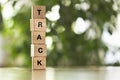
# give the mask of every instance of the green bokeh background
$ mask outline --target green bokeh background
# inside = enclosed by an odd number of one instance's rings
[[[119,9],[117,11],[113,10],[113,4],[116,2],[117,5],[117,0],[116,1],[112,0],[22,0],[23,4],[22,5],[18,11],[15,11],[15,8],[20,2],[20,0],[9,0],[4,3],[5,4],[0,4],[0,33],[3,37],[4,41],[3,46],[3,50],[4,50],[10,55],[7,59],[7,64],[4,66],[19,66],[30,67],[31,65],[30,49],[31,41],[30,23],[31,15],[31,7],[34,5],[45,5],[46,7],[46,12],[51,11],[52,6],[59,5],[60,7],[60,12],[59,10],[60,17],[61,18],[55,21],[51,21],[47,18],[46,17],[47,23],[47,29],[51,30],[47,32],[46,33],[46,37],[48,36],[52,38],[53,42],[51,47],[52,48],[47,50],[47,66],[76,66],[105,65],[104,60],[105,54],[108,48],[107,48],[101,40],[101,36],[103,31],[103,26],[106,22],[112,25],[113,26],[115,26],[116,18],[117,14],[119,13]],[[77,20],[78,16],[84,19],[85,20],[90,20],[91,22],[91,26],[83,33],[79,34],[75,34],[72,28],[73,23]],[[8,19],[4,19],[2,12],[8,3],[12,3],[11,4],[15,13],[15,15]],[[80,10],[75,9],[75,5],[78,4],[83,4],[81,3],[86,3],[90,6],[88,10],[84,10],[80,9]],[[89,33],[88,33],[90,29],[94,30],[96,35],[94,39],[87,39]],[[110,26],[109,33],[112,33],[112,29]],[[117,63],[114,63],[110,65],[113,65]],[[118,3],[118,8],[119,8],[119,4]],[[9,8],[8,6],[8,10],[9,12]],[[63,29],[64,27],[64,31],[62,31]],[[99,52],[102,51],[102,53]]]

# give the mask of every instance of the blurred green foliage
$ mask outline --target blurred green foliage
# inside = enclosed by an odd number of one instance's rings
[[[6,42],[6,46],[8,51],[11,55],[10,59],[15,60],[19,56],[23,56],[23,65],[21,66],[30,66],[31,64],[30,49],[31,39],[30,26],[31,10],[31,6],[34,5],[45,5],[47,10],[45,11],[51,11],[51,8],[55,5],[59,5],[60,7],[60,12],[59,10],[60,15],[60,19],[56,21],[51,21],[47,18],[47,26],[50,30],[51,31],[46,33],[46,36],[50,36],[53,40],[52,48],[49,50],[48,48],[47,55],[47,65],[50,66],[71,66],[90,65],[102,65],[104,64],[103,60],[105,56],[99,56],[101,55],[100,50],[102,50],[104,54],[106,50],[107,49],[101,40],[101,36],[105,22],[108,22],[114,25],[113,17],[114,19],[117,15],[117,11],[113,10],[113,5],[114,1],[110,0],[33,0],[29,2],[24,1],[25,3],[21,6],[19,11],[17,11],[15,15],[10,18],[11,19],[6,20],[2,20],[1,13],[2,9],[0,9],[0,17],[2,21],[0,21],[0,23],[4,21],[4,27],[2,30],[2,32],[6,39],[10,41]],[[75,34],[73,30],[72,29],[72,25],[76,20],[78,17],[82,17],[85,21],[86,19],[91,21],[91,25],[84,33],[80,34]],[[75,9],[75,5],[77,4],[81,4],[82,3],[86,3],[90,5],[89,9],[88,10],[84,10],[80,9],[79,10]],[[93,39],[87,39],[88,32],[92,29],[95,31],[96,37]],[[15,6],[17,6],[20,1],[8,0],[6,3],[12,2],[13,9]],[[62,26],[65,30],[66,31],[59,32],[59,28]],[[4,5],[0,5],[1,8],[5,8],[5,3]],[[1,25],[0,28],[2,28]]]

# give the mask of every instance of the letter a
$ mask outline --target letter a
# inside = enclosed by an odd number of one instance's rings
[[[42,39],[40,35],[38,35],[37,40],[40,39],[41,40]]]

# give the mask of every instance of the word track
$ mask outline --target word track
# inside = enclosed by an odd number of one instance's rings
[[[46,69],[46,56],[47,48],[45,43],[46,29],[46,21],[45,14],[46,10],[45,6],[33,6],[31,12],[32,10],[31,15],[30,24],[31,38],[31,50],[32,64],[32,69]]]

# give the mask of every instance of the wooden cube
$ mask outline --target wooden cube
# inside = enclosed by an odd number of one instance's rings
[[[32,57],[32,69],[46,69],[46,57],[44,56],[40,57]]]
[[[33,6],[32,9],[32,15],[31,13],[32,19],[34,19],[45,18],[46,7],[44,6]]]
[[[31,47],[31,56],[46,56],[46,54],[47,48],[45,44],[35,45],[32,44]]]
[[[30,30],[33,31],[46,31],[46,19],[31,19],[30,22]]]
[[[43,43],[44,45],[45,41],[45,32],[33,31],[35,32],[31,32],[31,40],[32,44],[39,44]]]

